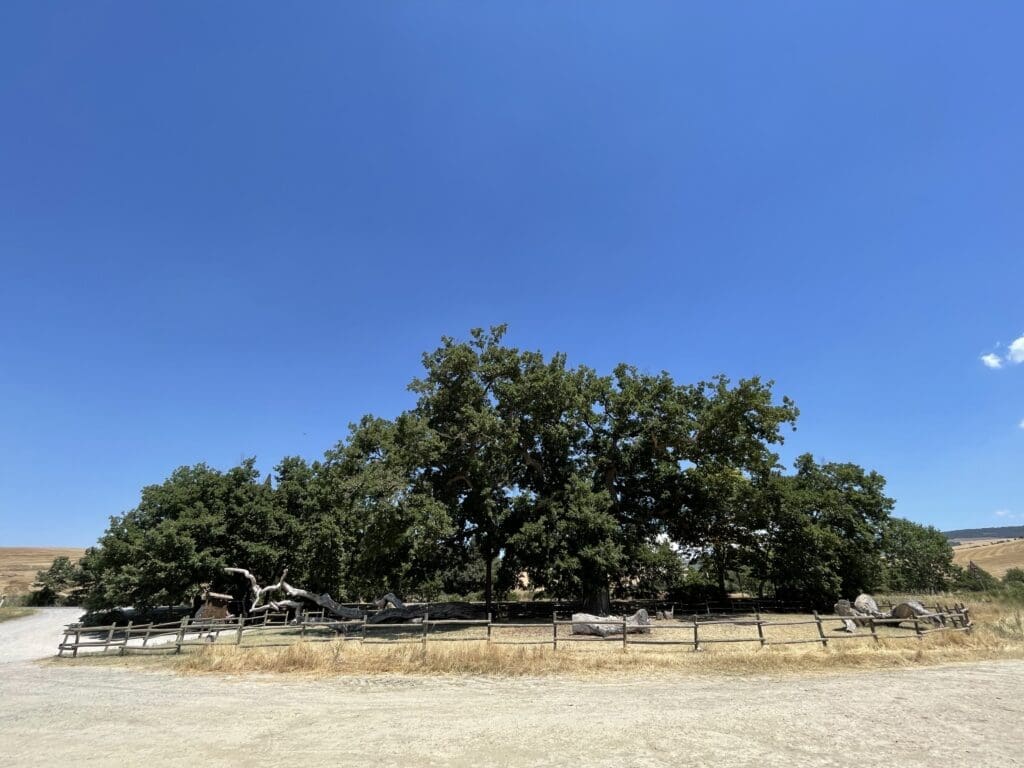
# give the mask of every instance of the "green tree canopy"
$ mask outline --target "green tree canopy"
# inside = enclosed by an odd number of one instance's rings
[[[799,457],[791,474],[784,473],[775,450],[799,415],[791,400],[775,396],[772,382],[755,377],[732,382],[723,375],[689,385],[621,363],[607,377],[584,365],[569,365],[567,354],[522,351],[504,344],[505,326],[473,330],[466,341],[447,337],[423,358],[423,374],[409,384],[416,403],[393,419],[365,416],[318,462],[287,456],[264,478],[251,458],[223,472],[201,464],[176,470],[165,482],[144,488],[137,507],[116,518],[81,564],[91,606],[149,606],[189,600],[205,585],[241,593],[246,586],[224,575],[223,566],[245,567],[267,584],[288,567],[292,582],[346,599],[368,599],[393,590],[412,598],[481,593],[487,601],[525,576],[548,596],[582,599],[593,612],[607,611],[611,589],[627,594],[666,588],[686,577],[683,553],[695,556],[721,590],[739,573],[763,594],[792,595],[821,602],[888,583],[901,589],[938,585],[950,576],[949,553],[934,531],[892,518],[883,476],[850,463],[819,463],[809,454]]]

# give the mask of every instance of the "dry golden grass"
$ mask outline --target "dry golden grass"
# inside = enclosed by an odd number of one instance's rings
[[[286,628],[246,638],[242,647],[233,646],[232,639],[205,647],[188,647],[183,654],[93,658],[82,657],[70,663],[107,663],[137,665],[165,665],[182,674],[244,675],[249,674],[284,674],[314,677],[356,675],[561,676],[576,678],[682,675],[763,675],[821,673],[842,670],[872,669],[1024,657],[1024,618],[1019,609],[989,602],[974,607],[974,632],[935,632],[918,639],[910,629],[879,628],[880,641],[876,643],[865,628],[852,637],[834,632],[836,621],[826,622],[827,650],[818,643],[760,646],[759,642],[710,644],[695,653],[691,647],[630,644],[624,651],[620,640],[569,642],[561,636],[557,653],[548,645],[501,645],[480,640],[447,643],[432,635],[427,647],[417,642],[404,644],[363,643],[355,639],[318,642],[300,640],[295,629]],[[756,636],[756,626],[722,624],[701,626],[701,641]],[[766,640],[777,643],[787,639],[816,639],[818,630],[813,624],[765,627]],[[494,640],[550,638],[550,624],[518,630],[495,628]],[[651,637],[665,640],[677,633],[692,639],[692,626],[669,630],[662,624]],[[476,627],[444,634],[453,639],[481,631]],[[765,615],[764,620],[796,621],[807,617]],[[284,643],[282,647],[260,647],[269,642]]]
[[[1014,539],[981,544],[967,543],[954,548],[954,562],[965,567],[972,561],[995,577],[1000,578],[1011,568],[1024,568],[1024,539]]]
[[[736,651],[714,648],[695,653],[688,649],[654,650],[632,646],[627,651],[607,645],[598,652],[553,651],[547,646],[514,647],[469,643],[453,646],[377,646],[338,642],[317,644],[302,642],[282,648],[241,649],[230,646],[213,646],[169,660],[181,673],[220,674],[282,673],[312,676],[397,674],[404,675],[533,676],[562,675],[574,677],[645,676],[660,674],[718,674],[747,675],[820,672],[842,669],[869,669],[987,659],[1024,657],[1024,642],[978,631],[970,635],[963,633],[939,633],[917,640],[884,640],[879,643],[834,644],[824,651],[819,645],[754,647]]]
[[[76,562],[84,555],[85,550],[81,548],[58,548],[0,547],[0,594],[6,594],[10,596],[28,593],[38,571],[48,569],[56,557],[65,556]]]
[[[0,622],[23,617],[31,614],[35,612],[33,608],[10,606],[0,607]]]

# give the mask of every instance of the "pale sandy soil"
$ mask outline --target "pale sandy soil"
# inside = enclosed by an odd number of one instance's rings
[[[1018,693],[1024,683],[1024,662],[1002,662],[822,676],[756,677],[686,677],[658,680],[573,681],[564,679],[366,678],[303,679],[190,677],[109,666],[41,664],[11,658],[29,655],[30,636],[36,637],[40,656],[52,653],[54,636],[66,617],[46,612],[45,619],[19,619],[0,625],[0,647],[14,629],[21,651],[0,664],[0,764],[7,766],[129,765],[162,766],[197,764],[205,766],[279,765],[502,766],[796,766],[1015,766],[1024,761],[1024,703]],[[34,629],[17,629],[18,622],[34,620]]]
[[[63,636],[61,631],[65,624],[77,621],[85,609],[73,608],[47,608],[39,609],[32,615],[7,621],[0,623],[0,665],[21,661],[27,661],[54,654]],[[0,670],[6,670],[5,666],[0,666]]]

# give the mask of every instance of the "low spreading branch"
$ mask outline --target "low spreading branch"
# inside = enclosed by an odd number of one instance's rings
[[[250,614],[289,608],[301,611],[306,605],[295,597],[315,603],[338,618],[349,619],[360,619],[364,617],[364,613],[358,609],[346,607],[337,602],[327,593],[319,595],[293,586],[284,581],[289,569],[284,569],[278,582],[262,588],[253,574],[245,568],[226,567],[224,572],[242,575],[250,582],[254,597],[249,612]],[[268,595],[277,592],[283,592],[290,599],[261,601]]]
[[[272,609],[277,610],[277,604],[271,602],[266,605],[261,606],[261,602],[265,596],[273,592],[281,591],[284,584],[284,579],[289,569],[284,569],[280,578],[277,583],[269,585],[265,587],[260,587],[256,578],[251,572],[246,569],[230,567],[226,567],[224,572],[238,574],[244,576],[250,583],[254,595],[252,604],[249,611],[251,613],[265,611]]]
[[[318,594],[294,586],[285,581],[287,568],[276,583],[262,587],[252,573],[246,569],[230,567],[223,570],[228,573],[241,575],[249,581],[254,598],[248,613],[255,614],[286,609],[292,609],[301,613],[309,603],[314,603],[338,619],[365,619],[372,623],[400,623],[422,621],[425,617],[439,620],[480,618],[481,610],[467,603],[452,602],[427,605],[407,605],[395,594],[390,592],[374,602],[379,611],[368,617],[362,610],[345,606],[337,602],[328,593]],[[287,599],[270,600],[269,595],[282,591]]]

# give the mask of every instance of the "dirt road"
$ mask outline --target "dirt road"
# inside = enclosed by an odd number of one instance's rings
[[[55,654],[58,645],[62,638],[60,631],[66,624],[77,621],[84,611],[80,608],[45,608],[29,616],[0,623],[0,665],[14,662],[27,661]]]
[[[1024,661],[813,677],[751,678],[681,678],[657,681],[582,682],[556,679],[516,680],[385,678],[334,678],[329,680],[189,678],[108,667],[65,667],[10,660],[0,666],[0,763],[6,766],[128,765],[167,766],[197,762],[205,766],[278,765],[331,766],[347,765],[430,766],[520,765],[671,766],[685,765],[776,766],[1011,766],[1024,764],[1024,703],[1018,693],[1024,683]],[[0,646],[9,626],[28,619],[0,624]]]

